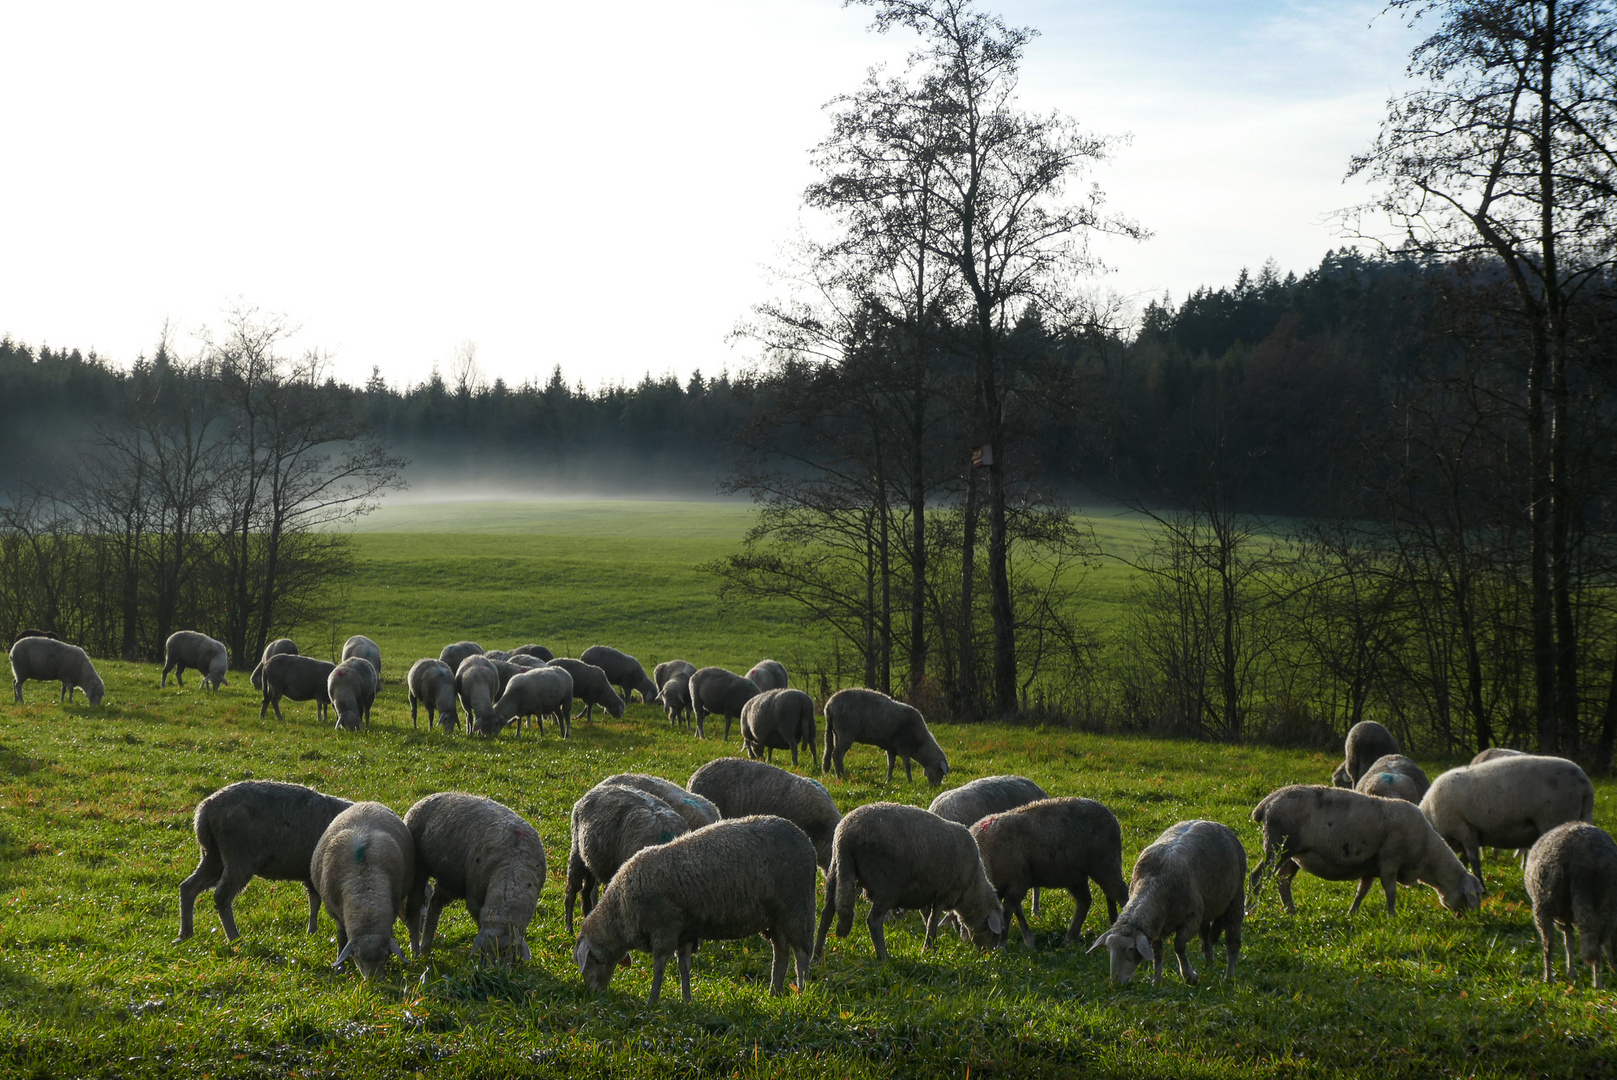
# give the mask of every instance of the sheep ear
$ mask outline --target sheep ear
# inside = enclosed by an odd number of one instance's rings
[[[1111,932],[1107,931],[1098,936],[1087,951],[1091,953],[1101,948],[1107,944],[1111,936]]]
[[[332,966],[334,970],[340,970],[343,965],[350,956],[354,949],[356,944],[356,939],[351,938],[340,952],[336,960]]]
[[[585,970],[589,959],[590,943],[587,937],[580,936],[573,953],[573,958],[581,973]]]
[[[1004,926],[1004,922],[1001,912],[997,910],[993,910],[989,913],[988,920],[988,927],[991,932],[997,936],[1002,933]]]
[[[531,961],[532,958],[530,949],[525,939],[519,938],[517,944],[520,957],[523,961]]]
[[[1146,961],[1155,963],[1155,955],[1150,940],[1147,935],[1142,932],[1136,936],[1135,942],[1135,946],[1138,951]]]

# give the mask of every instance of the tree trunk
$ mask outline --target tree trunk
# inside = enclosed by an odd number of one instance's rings
[[[959,674],[957,686],[959,716],[969,718],[974,714],[977,695],[975,680],[975,663],[973,642],[974,620],[974,587],[977,522],[977,487],[976,466],[968,465],[966,494],[963,520],[961,602],[959,633]]]
[[[1614,646],[1606,703],[1602,719],[1598,749],[1594,765],[1599,772],[1608,775],[1612,773],[1614,752],[1617,748],[1617,646]]]
[[[910,628],[908,652],[908,684],[911,701],[917,700],[926,678],[927,642],[925,627],[925,596],[927,561],[925,542],[926,496],[924,445],[925,432],[922,361],[917,357],[913,409],[911,423],[912,454],[910,508],[912,526],[910,558],[911,587],[910,604]]]
[[[1003,419],[997,378],[991,354],[982,358],[979,379],[981,397],[992,459],[987,468],[989,479],[989,567],[990,601],[994,640],[993,662],[995,713],[1000,716],[1012,715],[1017,709],[1016,660],[1012,606],[1008,570],[1007,518],[1004,479],[1004,448]],[[992,346],[985,341],[984,349]]]

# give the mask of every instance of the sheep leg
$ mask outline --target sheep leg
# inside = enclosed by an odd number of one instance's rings
[[[1187,984],[1193,986],[1197,985],[1199,977],[1190,960],[1187,947],[1191,937],[1200,931],[1193,921],[1180,927],[1174,937],[1174,949],[1181,975]],[[1157,953],[1160,958],[1161,950]]]
[[[1356,915],[1363,900],[1376,880],[1372,877],[1365,877],[1359,882],[1354,899],[1348,913],[1349,917]]]
[[[892,782],[893,774],[897,759],[897,757],[893,751],[887,751],[886,755],[887,759],[887,782],[890,786]]]
[[[1226,979],[1234,978],[1236,966],[1242,943],[1242,926],[1244,918],[1244,911],[1233,910],[1226,915],[1224,930],[1227,958]]]
[[[1031,914],[1036,918],[1042,914],[1041,907],[1041,888],[1036,886],[1031,890],[1032,894]],[[1115,909],[1113,916],[1115,922]]]
[[[172,663],[167,663],[161,671],[160,688],[166,688],[166,682],[169,674],[173,667]]]
[[[824,955],[825,945],[830,928],[832,917],[835,912],[835,879],[834,874],[828,872],[826,880],[826,896],[820,917],[817,930],[814,951],[816,958]]]
[[[588,871],[576,849],[570,854],[565,891],[565,920],[568,936],[573,935],[573,912],[575,902],[583,886],[584,881],[588,875]]]
[[[1300,868],[1299,864],[1288,858],[1280,864],[1276,876],[1276,887],[1288,914],[1295,914],[1295,905],[1293,899],[1291,886],[1292,878],[1296,875]]]
[[[654,1006],[657,1002],[669,957],[667,954],[656,954],[653,960],[653,977],[647,1006]]]
[[[1464,851],[1465,860],[1470,866],[1479,883],[1483,883],[1481,852],[1480,846],[1468,843]],[[1487,890],[1484,884],[1484,893]]]
[[[23,680],[17,677],[14,681],[14,702],[19,704],[23,703],[23,697],[21,688]]]
[[[1387,901],[1387,909],[1389,917],[1396,915],[1396,902],[1398,882],[1396,872],[1384,868],[1381,875],[1381,881]]]
[[[695,724],[698,740],[705,740],[705,720],[706,714],[704,710],[699,707],[695,708]]]
[[[688,1003],[692,1001],[691,986],[691,960],[694,949],[692,945],[688,943],[680,946],[678,952],[678,969],[681,983],[682,999]]]
[[[888,961],[888,952],[885,944],[884,925],[887,909],[879,905],[873,905],[871,912],[867,918],[867,923],[878,959],[882,961]]]
[[[428,902],[424,919],[420,931],[420,944],[417,956],[425,956],[429,954],[435,937],[438,924],[447,900],[442,889],[436,889]]]
[[[179,664],[175,667],[174,672],[177,684],[183,688],[184,684],[183,679],[184,664]]]
[[[219,883],[215,888],[214,903],[222,925],[229,940],[234,940],[240,936],[233,915],[233,901],[245,888],[253,876],[250,872],[244,873],[226,864]]]
[[[792,962],[791,957],[792,951],[783,931],[777,928],[771,936],[771,940],[773,952],[771,970],[771,996],[780,996],[784,995],[786,977]]]
[[[1534,913],[1535,924],[1541,941],[1543,957],[1543,978],[1546,983],[1554,981],[1554,965],[1553,960],[1555,927],[1547,911],[1539,910]]]
[[[799,765],[799,759],[798,744],[794,743],[791,748],[793,770],[797,769]]]
[[[307,933],[314,934],[318,928],[318,918],[321,902],[320,896],[311,883],[304,882],[309,902],[309,913]]]
[[[1078,944],[1082,941],[1081,931],[1093,902],[1090,890],[1087,886],[1069,891],[1076,905],[1076,909],[1065,938],[1066,944]]]
[[[934,941],[943,912],[942,906],[934,905],[929,912],[926,922],[926,932],[923,942],[922,953],[926,952]]]
[[[211,850],[204,849],[201,860],[193,872],[180,886],[180,932],[176,942],[183,941],[193,935],[193,916],[195,899],[202,891],[217,886],[223,871],[223,860]]]
[[[1573,956],[1573,943],[1575,931],[1573,924],[1563,924],[1561,931],[1565,956],[1567,981],[1574,984],[1576,980]]]

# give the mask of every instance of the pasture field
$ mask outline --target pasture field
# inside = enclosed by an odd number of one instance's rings
[[[579,722],[566,743],[551,734],[485,741],[412,728],[401,687],[387,685],[368,733],[340,734],[315,720],[312,706],[291,705],[285,723],[261,719],[243,675],[217,695],[158,684],[157,667],[102,662],[109,692],[102,708],[55,704],[53,688],[29,683],[26,704],[0,707],[0,1076],[252,1077],[515,1076],[1076,1076],[1599,1076],[1617,1060],[1611,1032],[1617,992],[1545,984],[1519,869],[1504,855],[1489,859],[1491,893],[1481,913],[1457,921],[1424,889],[1403,890],[1396,918],[1372,900],[1354,921],[1345,917],[1353,886],[1299,879],[1297,917],[1282,915],[1271,886],[1247,921],[1246,949],[1233,982],[1209,970],[1201,988],[1186,987],[1170,964],[1161,984],[1110,985],[1105,956],[1060,946],[1072,901],[1048,894],[1035,951],[1019,944],[988,954],[951,937],[923,956],[918,915],[907,915],[887,934],[893,960],[877,964],[862,921],[813,968],[807,992],[767,996],[768,946],[761,940],[705,944],[696,958],[693,1005],[670,993],[648,1010],[649,965],[641,955],[601,998],[588,994],[572,964],[561,912],[569,805],[602,775],[630,768],[684,780],[700,763],[739,747],[672,731],[653,707],[635,704],[622,721]],[[425,793],[463,788],[509,803],[540,829],[551,871],[530,936],[535,960],[506,974],[469,963],[473,924],[460,907],[446,913],[436,951],[371,983],[328,967],[336,952],[330,918],[308,937],[301,887],[256,881],[236,902],[242,938],[228,944],[204,893],[193,939],[177,945],[177,887],[197,860],[189,815],[205,794],[241,777],[281,778],[405,809]],[[951,784],[990,773],[1025,773],[1054,793],[1091,795],[1112,807],[1123,827],[1126,868],[1143,846],[1173,821],[1201,816],[1232,824],[1255,856],[1259,839],[1246,814],[1262,795],[1287,781],[1325,781],[1333,764],[1324,755],[995,726],[937,728],[952,761]],[[934,793],[923,782],[884,784],[877,751],[851,752],[849,779],[825,781],[842,809],[883,798],[925,805]],[[1597,821],[1613,822],[1614,784],[1598,782]],[[1102,929],[1104,902],[1090,913],[1086,941]]]

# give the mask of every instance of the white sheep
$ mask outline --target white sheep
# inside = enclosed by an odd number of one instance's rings
[[[166,687],[167,676],[172,670],[178,684],[183,687],[183,672],[187,667],[202,672],[202,688],[217,691],[222,685],[227,685],[228,651],[224,643],[196,631],[175,631],[165,642],[165,662],[159,687]]]
[[[814,701],[806,692],[796,689],[777,688],[765,690],[747,701],[742,707],[740,719],[743,747],[749,757],[772,761],[773,749],[789,750],[794,768],[799,764],[799,746],[806,748],[811,762],[817,763]]]
[[[311,881],[338,927],[338,955],[333,967],[338,969],[350,958],[354,959],[367,980],[381,973],[392,955],[407,960],[391,934],[394,918],[405,920],[413,949],[418,946],[418,932],[406,917],[406,909],[419,910],[425,898],[412,895],[415,879],[415,841],[402,819],[389,808],[377,802],[361,802],[347,808],[335,817],[320,838],[311,859]]]
[[[101,705],[105,692],[104,683],[83,648],[52,638],[37,636],[25,636],[17,639],[8,653],[14,682],[14,702],[23,703],[22,685],[28,680],[59,681],[61,686],[60,700],[72,702],[75,688],[83,688],[91,705]]]
[[[1595,988],[1603,989],[1602,956],[1617,962],[1617,845],[1606,831],[1585,822],[1569,822],[1549,830],[1534,844],[1528,856],[1524,877],[1543,951],[1545,982],[1553,981],[1553,929],[1559,925],[1563,939],[1568,980],[1573,982],[1572,936],[1577,932],[1582,960],[1591,966]]]
[[[1529,848],[1548,830],[1570,821],[1593,822],[1594,791],[1590,780],[1578,765],[1560,757],[1514,754],[1475,765],[1457,767],[1440,775],[1431,785],[1419,807],[1445,842],[1465,858],[1479,882],[1482,878],[1480,847]]]

